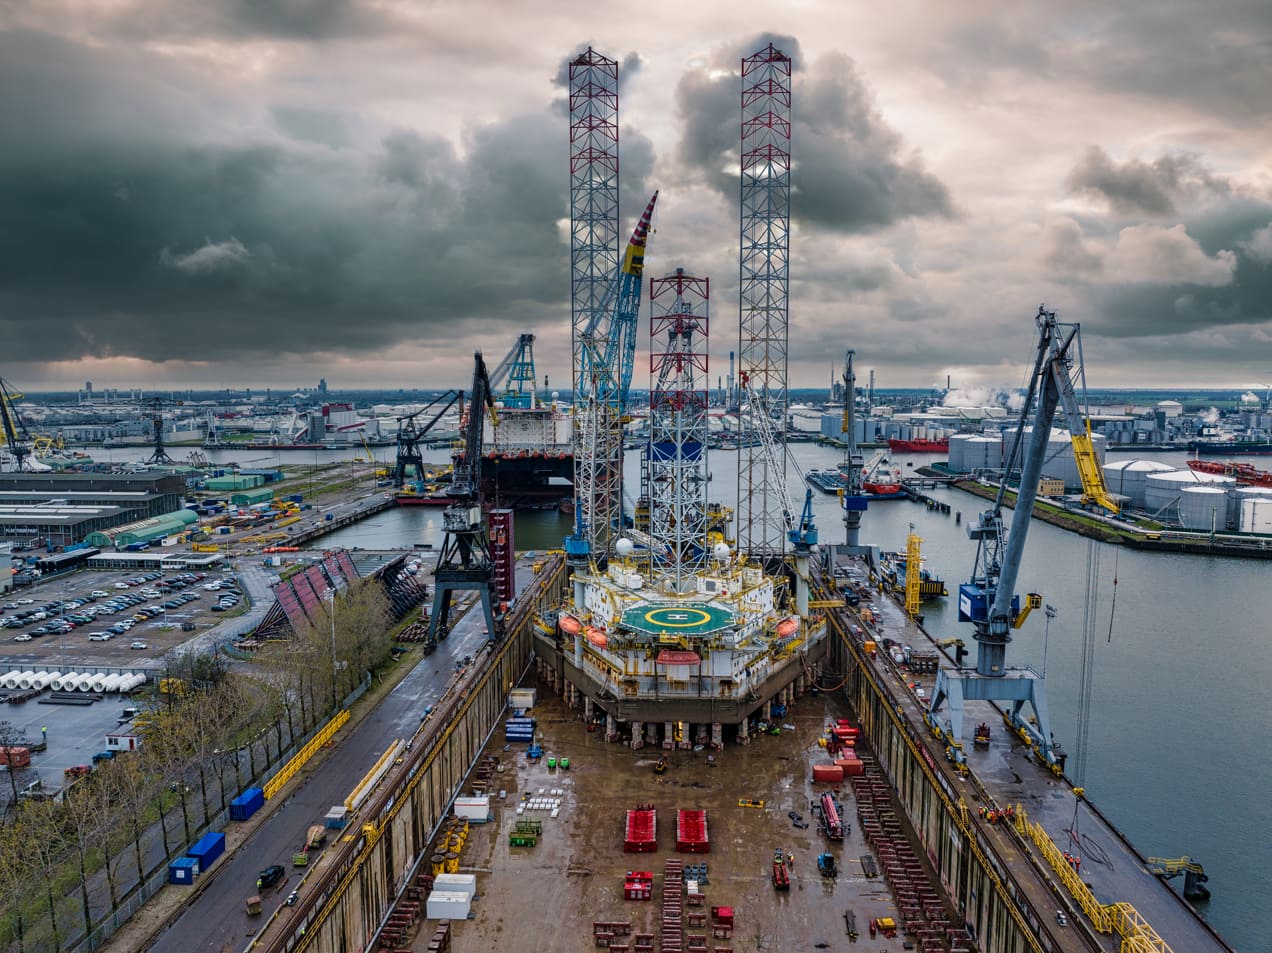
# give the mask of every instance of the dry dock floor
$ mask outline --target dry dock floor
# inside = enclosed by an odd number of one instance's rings
[[[494,781],[493,822],[473,827],[460,859],[460,871],[477,873],[478,892],[471,920],[452,923],[454,951],[593,951],[592,921],[631,921],[633,932],[658,933],[663,864],[669,859],[708,863],[706,906],[734,906],[737,923],[731,940],[711,940],[711,928],[684,930],[708,935],[708,949],[724,946],[740,951],[859,950],[870,953],[902,950],[902,939],[869,938],[869,918],[898,915],[882,878],[866,879],[859,858],[867,849],[857,828],[856,806],[847,782],[837,790],[850,831],[843,842],[832,844],[819,833],[809,800],[828,788],[812,785],[810,764],[827,758],[817,741],[830,719],[847,715],[829,696],[807,695],[792,705],[780,736],[757,735],[749,748],[730,743],[709,762],[710,751],[670,751],[668,772],[658,777],[652,769],[661,749],[633,751],[587,731],[578,717],[540,686],[537,716],[546,757],[538,764],[527,764],[524,744],[504,749],[500,725],[485,752],[502,759]],[[522,796],[560,791],[560,815],[528,810],[520,817],[542,820],[544,833],[535,848],[509,847],[508,840]],[[658,810],[657,853],[623,853],[625,811],[648,802]],[[679,854],[674,850],[676,809],[706,809],[710,846],[708,854]],[[653,901],[624,901],[624,873],[646,869],[655,872]],[[776,892],[770,880],[773,855],[778,848],[794,855],[789,892]],[[822,879],[817,868],[818,853],[832,851],[841,870],[835,880]],[[860,936],[854,944],[847,935],[844,912],[853,909]],[[413,949],[425,950],[434,924],[423,922]],[[546,768],[547,755],[569,758],[569,770]],[[739,797],[766,801],[763,810],[738,806]],[[810,826],[799,830],[787,813],[796,811]]]

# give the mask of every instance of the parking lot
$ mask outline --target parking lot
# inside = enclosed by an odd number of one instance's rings
[[[85,666],[147,667],[178,645],[241,610],[243,597],[237,579],[231,574],[178,571],[115,572],[91,569],[41,583],[32,589],[11,591],[0,605],[0,667],[65,671]]]

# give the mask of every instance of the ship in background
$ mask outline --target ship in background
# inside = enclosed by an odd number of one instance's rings
[[[888,441],[888,448],[893,453],[924,453],[949,452],[949,438],[913,438],[909,439],[891,438]]]
[[[535,334],[522,333],[513,347],[490,374],[497,412],[497,424],[487,418],[483,438],[484,451],[481,470],[482,496],[496,507],[517,508],[555,508],[574,498],[573,420],[569,408],[554,391],[545,401],[538,389],[533,350]],[[462,464],[462,451],[456,454],[456,465]],[[549,385],[545,375],[544,390]]]

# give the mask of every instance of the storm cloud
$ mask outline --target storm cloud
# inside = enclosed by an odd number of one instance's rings
[[[465,384],[463,352],[502,352],[522,330],[537,333],[536,356],[560,381],[569,361],[568,60],[589,46],[620,62],[622,230],[656,188],[662,191],[646,266],[652,275],[679,265],[712,278],[713,369],[737,343],[740,59],[770,42],[793,58],[791,271],[791,384],[825,384],[829,357],[854,346],[859,368],[890,384],[1014,385],[1029,351],[1039,300],[1082,324],[1092,383],[1156,383],[1194,354],[1189,380],[1259,378],[1272,334],[1272,182],[1266,177],[1272,7],[1237,0],[1212,13],[1182,1],[1006,7],[795,5],[773,30],[724,31],[737,21],[735,3],[652,0],[644,16],[547,0],[534,4],[399,3],[376,0],[122,0],[107,4],[54,0],[0,8],[0,372],[19,381],[99,382],[225,384],[328,378],[334,386]]]
[[[806,64],[797,59],[798,45],[788,38],[764,36],[746,45],[749,52],[771,42],[795,61],[792,96],[799,106],[793,110],[792,149],[796,171],[792,193],[792,217],[812,227],[848,234],[876,230],[909,218],[950,217],[955,212],[947,187],[925,169],[919,155],[885,122],[852,58],[834,52]],[[731,71],[716,67],[687,73],[677,88],[677,105],[684,123],[678,154],[689,175],[707,183],[730,201],[738,202],[738,164],[739,82],[737,58]]]

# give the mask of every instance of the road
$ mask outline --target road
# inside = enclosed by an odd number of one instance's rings
[[[424,657],[372,713],[344,736],[311,778],[279,802],[265,805],[271,816],[240,849],[212,869],[213,880],[176,918],[149,949],[158,953],[184,953],[191,950],[236,950],[246,945],[246,935],[264,923],[290,890],[297,886],[300,869],[290,867],[290,858],[303,839],[306,828],[320,820],[333,804],[341,803],[394,740],[409,738],[418,729],[424,708],[433,705],[441,697],[459,659],[476,653],[487,639],[479,610],[466,614],[432,656]],[[244,898],[256,892],[257,873],[264,867],[282,863],[290,872],[283,884],[263,896],[263,917],[249,920],[244,911]]]

